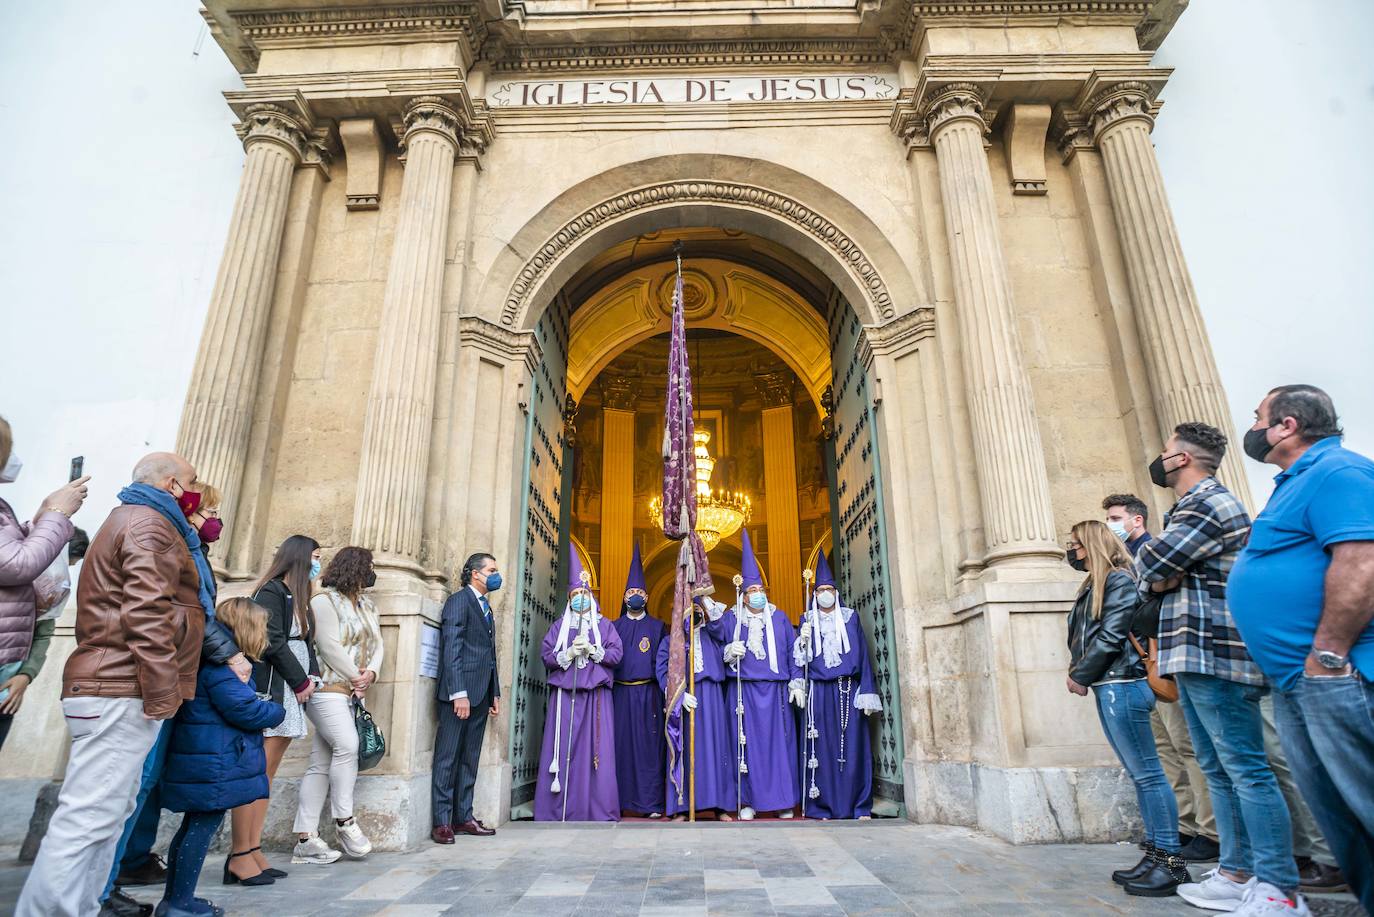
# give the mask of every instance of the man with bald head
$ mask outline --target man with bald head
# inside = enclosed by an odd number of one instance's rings
[[[193,698],[207,619],[213,616],[213,586],[195,530],[186,519],[200,503],[195,470],[186,459],[171,453],[154,453],[143,458],[134,469],[133,482],[119,493],[120,502],[90,542],[77,592],[76,647],[65,666],[62,704],[72,742],[64,784],[43,844],[19,899],[16,914],[26,917],[89,917],[101,911],[100,901],[124,823],[134,808],[145,763],[163,728],[184,701]]]

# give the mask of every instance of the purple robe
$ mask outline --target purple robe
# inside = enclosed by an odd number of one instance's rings
[[[622,659],[622,644],[615,628],[610,620],[600,616],[596,621],[605,655],[599,663],[588,659],[584,668],[574,663],[564,670],[555,651],[563,619],[556,620],[543,640],[542,658],[549,671],[550,694],[535,795],[535,819],[539,821],[618,821],[620,809],[615,764],[614,713],[611,692],[614,668]],[[556,734],[558,743],[558,794],[552,791],[554,776],[551,772]]]
[[[624,649],[620,663],[615,667],[613,695],[615,716],[616,773],[621,810],[647,814],[663,812],[665,769],[664,695],[656,677],[656,662],[667,631],[662,622],[646,614],[637,621],[623,613],[613,624]]]
[[[805,782],[804,812],[807,817],[848,819],[871,815],[872,804],[872,754],[867,712],[881,709],[862,626],[858,614],[849,609],[837,608],[831,615],[850,615],[845,627],[850,648],[841,654],[837,666],[827,666],[821,646],[810,647],[811,660],[803,669],[810,681],[807,715],[816,733],[812,741],[805,741],[804,748],[808,776]]]
[[[796,632],[785,613],[770,605],[766,613],[773,616],[773,639],[777,673],[770,670],[766,645],[763,660],[746,649],[737,680],[733,666],[727,669],[727,708],[732,718],[732,738],[738,725],[738,705],[743,704],[744,754],[747,770],[741,777],[741,805],[751,806],[758,812],[790,810],[798,803],[799,746],[795,720],[788,699],[789,682],[802,678],[792,653]],[[708,632],[723,646],[735,640],[736,614],[732,607],[708,625]],[[739,640],[747,643],[748,628],[741,623]],[[738,742],[732,742],[732,757],[738,767]]]
[[[671,816],[686,812],[689,807],[688,775],[695,766],[695,802],[697,811],[713,809],[732,813],[738,809],[734,768],[734,719],[727,707],[725,688],[726,671],[721,654],[721,649],[704,627],[698,626],[703,670],[695,674],[695,689],[698,705],[694,713],[684,717],[683,738],[685,764],[681,803],[671,782],[666,782],[667,805],[666,814]],[[666,683],[669,658],[668,643],[665,639],[658,654],[657,671],[660,684]],[[691,718],[695,716],[695,739],[702,754],[694,757]]]

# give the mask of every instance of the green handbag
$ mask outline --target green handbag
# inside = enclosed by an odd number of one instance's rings
[[[359,741],[358,748],[358,765],[360,771],[371,769],[379,763],[386,753],[386,742],[382,731],[375,722],[372,716],[366,709],[361,700],[355,697],[352,701],[353,715]]]

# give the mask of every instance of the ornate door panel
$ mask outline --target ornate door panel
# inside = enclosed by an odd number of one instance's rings
[[[830,450],[835,564],[843,599],[861,615],[884,709],[871,717],[874,729],[874,794],[899,803],[903,798],[903,739],[891,590],[886,557],[887,537],[883,509],[881,464],[879,460],[875,410],[871,396],[870,355],[858,317],[845,301],[837,299],[831,304],[829,326],[833,368],[833,433]]]
[[[534,330],[543,354],[531,381],[522,487],[525,497],[520,530],[523,538],[516,567],[517,599],[515,625],[510,744],[512,768],[512,808],[533,800],[536,785],[547,695],[546,674],[540,655],[541,642],[555,617],[561,610],[559,599],[560,522],[568,452],[564,434],[568,316],[567,304],[561,297],[549,306]]]

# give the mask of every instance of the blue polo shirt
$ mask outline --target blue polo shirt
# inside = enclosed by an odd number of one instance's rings
[[[1300,679],[1324,605],[1324,579],[1331,559],[1328,550],[1338,542],[1374,541],[1374,461],[1341,447],[1339,437],[1330,437],[1313,444],[1296,463],[1276,477],[1276,487],[1266,507],[1254,521],[1249,540],[1230,573],[1227,590],[1228,605],[1252,658],[1278,687],[1290,690]],[[1374,622],[1362,632],[1351,652],[1353,664],[1367,680],[1374,680],[1374,626]]]

